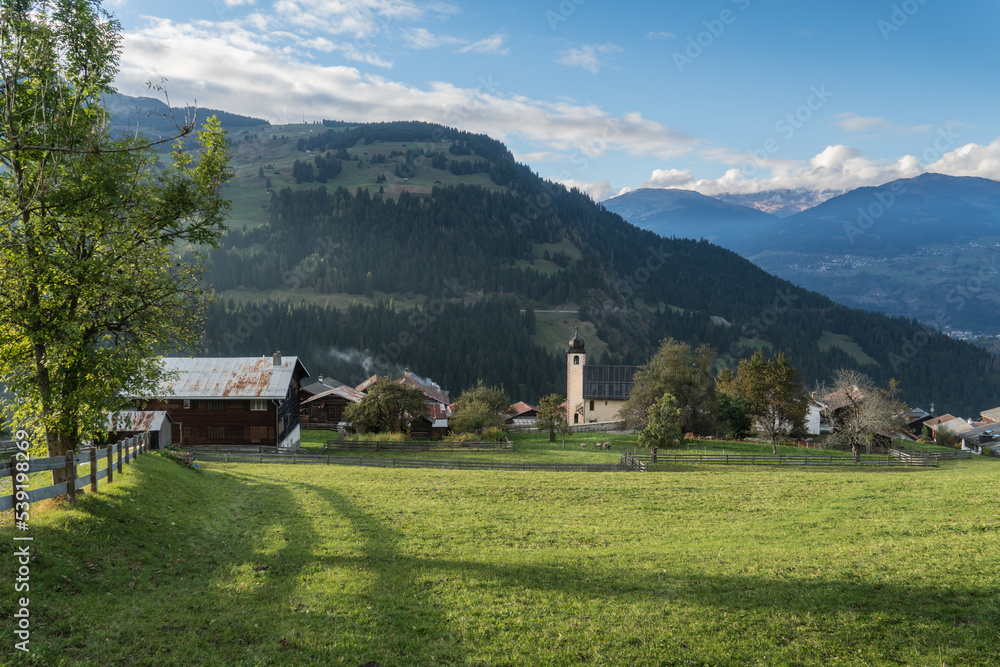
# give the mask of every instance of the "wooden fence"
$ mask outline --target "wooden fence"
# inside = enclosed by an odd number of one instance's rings
[[[497,442],[488,441],[476,442],[421,441],[417,442],[375,441],[371,442],[357,441],[328,440],[323,451],[387,451],[410,452],[506,452],[513,451],[514,445],[511,441]]]
[[[149,434],[141,434],[101,449],[93,448],[79,453],[71,452],[62,457],[35,458],[27,460],[27,470],[18,470],[17,466],[26,462],[18,461],[16,455],[0,464],[0,478],[9,477],[12,482],[12,494],[0,497],[0,511],[13,509],[16,503],[32,503],[62,495],[68,495],[71,501],[75,500],[77,491],[87,488],[92,492],[97,492],[99,480],[106,479],[108,484],[113,482],[114,475],[122,473],[122,466],[129,463],[149,448]],[[17,483],[17,474],[56,470],[66,470],[66,482],[42,487],[17,490],[27,485]],[[90,469],[87,475],[78,475],[77,467],[89,464]],[[99,464],[106,460],[107,466],[99,470]]]
[[[562,464],[552,463],[477,461],[425,460],[406,458],[319,455],[299,453],[293,454],[245,454],[201,451],[195,454],[195,461],[235,463],[248,462],[257,463],[310,464],[356,466],[390,468],[424,468],[470,470],[590,472],[626,472],[633,469],[621,463],[601,464],[573,463]]]
[[[972,452],[966,451],[930,452],[914,451],[908,451],[890,448],[888,451],[888,456],[897,460],[910,462],[931,459],[938,461],[942,459],[950,460],[953,459],[968,459],[972,457]],[[937,466],[937,463],[932,464]]]
[[[938,460],[934,457],[895,458],[891,456],[861,456],[859,461],[855,462],[852,456],[793,455],[715,454],[685,454],[659,450],[655,457],[651,453],[634,454],[632,458],[651,463],[669,463],[723,465],[797,466],[802,467],[814,466],[895,467],[938,467]]]
[[[647,472],[647,464],[643,461],[631,453],[625,453],[621,455],[620,462],[621,464],[626,466],[631,470],[639,472]]]

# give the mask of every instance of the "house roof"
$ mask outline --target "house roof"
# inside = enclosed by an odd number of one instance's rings
[[[935,417],[924,422],[924,426],[931,428],[939,424],[954,420],[956,417],[950,414],[946,414],[938,417]]]
[[[634,385],[633,378],[638,366],[587,365],[583,367],[583,399],[592,399],[625,400],[629,398]]]
[[[345,386],[342,386],[333,388],[302,401],[302,405],[314,402],[337,397],[345,399],[351,402],[358,402],[364,398],[365,394],[351,387]]]
[[[436,421],[439,420],[447,420],[451,413],[448,406],[438,403],[428,403],[428,414],[431,419]]]
[[[332,378],[321,376],[316,382],[302,387],[301,392],[312,395],[316,395],[327,391],[334,388],[345,386],[344,384]]]
[[[537,408],[530,405],[522,401],[520,401],[509,406],[507,413],[510,418],[519,416],[529,412],[537,412]]]
[[[824,396],[822,400],[828,410],[836,411],[852,403],[855,403],[863,399],[863,393],[855,386],[850,388],[850,394],[848,394],[848,388],[841,389]]]
[[[931,425],[932,419],[924,423],[929,428],[936,431],[938,427],[945,428],[951,435],[958,435],[963,434],[974,428],[971,424],[965,420],[960,418],[954,418],[941,421]],[[949,417],[952,415],[946,415]]]
[[[198,399],[251,398],[280,400],[285,398],[297,370],[307,376],[307,372],[296,356],[278,357],[278,365],[274,364],[275,356],[260,357],[202,358],[165,357],[161,361],[164,371],[177,375],[163,382],[160,394],[164,397],[187,399]]]
[[[161,430],[165,422],[174,423],[166,411],[121,411],[109,413],[106,423],[109,430],[113,432],[122,431],[129,431],[140,432]]]
[[[365,392],[368,388],[380,379],[378,375],[375,374],[357,386],[356,389],[361,392]]]
[[[1000,407],[991,409],[981,412],[981,416],[984,420],[988,420],[994,422],[1000,422]]]
[[[411,372],[407,371],[399,381],[400,384],[418,389],[423,392],[426,397],[432,400],[447,405],[451,402],[447,391],[442,390],[437,384],[429,380],[416,375]]]
[[[990,423],[981,426],[975,427],[960,433],[960,437],[965,440],[977,439],[981,436],[985,435],[989,436],[993,436],[993,439],[1000,438],[1000,424],[994,423]]]

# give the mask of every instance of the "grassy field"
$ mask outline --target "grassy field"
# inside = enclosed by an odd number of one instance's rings
[[[1000,662],[1000,575],[995,564],[1000,524],[994,495],[1000,463],[976,458],[930,470],[887,472],[712,469],[652,474],[466,473],[454,471],[323,468],[291,465],[209,464],[191,471],[155,453],[142,456],[109,490],[33,515],[30,571],[31,655],[15,660],[6,646],[0,659],[25,664],[219,665],[368,664],[384,665],[813,665],[830,664],[993,665]],[[0,559],[0,581],[14,580],[15,559]],[[14,593],[0,597],[0,617],[12,618]],[[0,526],[0,540],[13,545],[14,530]]]

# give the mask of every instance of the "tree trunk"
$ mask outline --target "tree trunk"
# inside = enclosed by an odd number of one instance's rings
[[[549,434],[550,436],[550,442],[555,442],[556,440],[555,434],[555,430],[550,430]]]

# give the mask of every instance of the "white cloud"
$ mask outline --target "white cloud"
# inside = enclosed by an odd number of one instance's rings
[[[224,4],[228,7],[237,7],[247,5],[254,5],[256,0],[222,0],[223,4]]]
[[[660,31],[658,32],[649,32],[647,36],[652,39],[669,39],[676,38],[676,34],[669,32]]]
[[[556,181],[571,189],[576,188],[590,196],[595,201],[602,201],[608,198],[612,195],[613,191],[609,180],[603,180],[593,183],[587,183],[572,179],[565,179]]]
[[[504,55],[508,55],[509,49],[502,47],[505,40],[504,34],[496,34],[495,35],[473,43],[458,50],[457,53],[469,53],[471,52],[478,53]]]
[[[430,49],[437,48],[441,46],[448,46],[465,43],[465,40],[447,36],[434,34],[424,28],[408,29],[403,32],[404,41],[407,47],[418,49]]]
[[[166,79],[171,98],[179,106],[190,102],[269,119],[275,123],[301,122],[303,116],[310,119],[332,118],[377,121],[408,119],[435,122],[504,139],[511,135],[537,145],[538,150],[565,153],[585,162],[611,151],[671,159],[694,150],[698,140],[631,112],[616,118],[596,105],[581,105],[566,101],[541,101],[506,93],[501,82],[493,82],[485,88],[461,88],[445,82],[432,82],[426,87],[418,87],[362,72],[349,66],[325,66],[299,59],[299,45],[252,29],[249,24],[226,23],[182,24],[156,19],[145,28],[126,33],[117,84],[122,93],[146,95],[145,81]],[[330,38],[333,48],[343,49],[343,44]]]
[[[602,67],[609,66],[604,57],[624,50],[610,42],[599,45],[583,45],[579,48],[572,48],[561,52],[561,57],[555,62],[569,66],[580,67],[596,74]]]
[[[921,134],[926,133],[934,129],[934,125],[928,124],[913,126],[907,126],[891,122],[884,118],[872,116],[861,116],[852,112],[844,112],[834,116],[832,124],[847,132],[858,133],[874,132],[879,130],[895,132],[906,134]]]
[[[433,3],[425,5],[407,0],[279,0],[273,5],[278,19],[314,31],[337,35],[350,35],[357,39],[365,39],[385,31],[395,22],[420,20],[432,15],[451,14],[458,13],[454,6],[443,3]]]
[[[937,129],[924,148],[913,155],[906,155],[894,160],[878,160],[869,158],[856,148],[844,145],[829,146],[809,160],[770,162],[744,156],[743,162],[729,161],[733,166],[720,177],[712,179],[695,179],[689,169],[656,169],[642,187],[691,189],[709,195],[729,193],[752,193],[782,189],[800,189],[840,192],[866,186],[877,186],[896,179],[914,177],[927,172],[941,173],[956,176],[976,176],[1000,181],[1000,137],[986,145],[975,144],[957,145],[957,135],[949,127]]]

